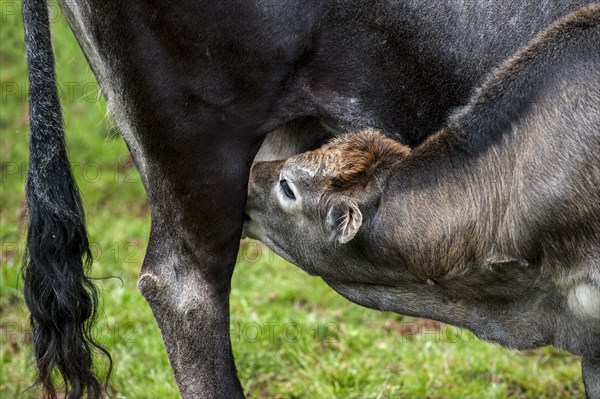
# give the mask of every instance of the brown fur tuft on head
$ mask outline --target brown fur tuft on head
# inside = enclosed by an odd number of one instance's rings
[[[364,186],[372,179],[375,173],[381,166],[386,165],[405,157],[410,153],[410,148],[381,134],[377,131],[371,130],[365,130],[350,134],[335,139],[322,148],[334,158],[330,184],[333,188],[346,189],[355,186]]]

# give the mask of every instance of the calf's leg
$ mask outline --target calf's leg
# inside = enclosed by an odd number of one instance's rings
[[[587,394],[588,399],[600,399],[600,358],[582,357],[582,373],[585,386],[586,396]]]

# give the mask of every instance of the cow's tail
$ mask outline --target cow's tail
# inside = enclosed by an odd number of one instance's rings
[[[26,186],[28,214],[27,253],[23,263],[24,296],[31,315],[30,320],[33,331],[33,341],[39,382],[43,385],[45,396],[56,398],[56,389],[52,379],[52,371],[57,368],[65,383],[66,397],[78,398],[86,394],[91,398],[101,397],[105,392],[99,379],[94,375],[92,353],[97,350],[108,356],[110,370],[112,363],[107,351],[93,340],[91,330],[97,307],[97,291],[91,280],[85,274],[91,263],[91,253],[85,227],[85,218],[81,200],[67,157],[60,104],[55,80],[54,61],[51,42],[47,0],[23,0],[23,16],[29,83],[30,155]]]

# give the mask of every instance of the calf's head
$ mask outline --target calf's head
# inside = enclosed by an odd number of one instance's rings
[[[362,131],[336,139],[317,150],[296,155],[284,161],[278,161],[258,163],[252,168],[249,185],[244,232],[248,236],[262,241],[280,255],[309,272],[326,277],[329,269],[339,277],[340,270],[336,268],[339,262],[352,263],[361,258],[361,244],[368,240],[370,222],[375,218],[382,185],[385,181],[392,164],[407,155],[410,151],[407,147],[374,131]]]

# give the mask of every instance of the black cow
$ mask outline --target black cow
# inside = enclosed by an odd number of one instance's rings
[[[232,397],[244,395],[236,374],[229,338],[229,290],[242,224],[249,169],[259,149],[261,159],[281,158],[317,146],[334,134],[361,127],[373,127],[409,145],[416,145],[443,123],[451,108],[462,104],[484,75],[555,19],[591,1],[537,0],[525,3],[514,0],[463,1],[257,0],[170,1],[62,0],[62,8],[94,72],[141,175],[150,201],[152,225],[139,287],[152,309],[162,333],[181,394],[186,397]],[[29,212],[28,255],[24,268],[25,296],[30,310],[39,377],[50,397],[55,395],[50,372],[57,366],[65,380],[70,397],[101,396],[101,384],[92,372],[90,327],[96,307],[96,294],[84,271],[90,260],[83,211],[66,156],[59,102],[56,93],[46,0],[22,0],[30,86],[30,166],[27,183],[27,200]]]

